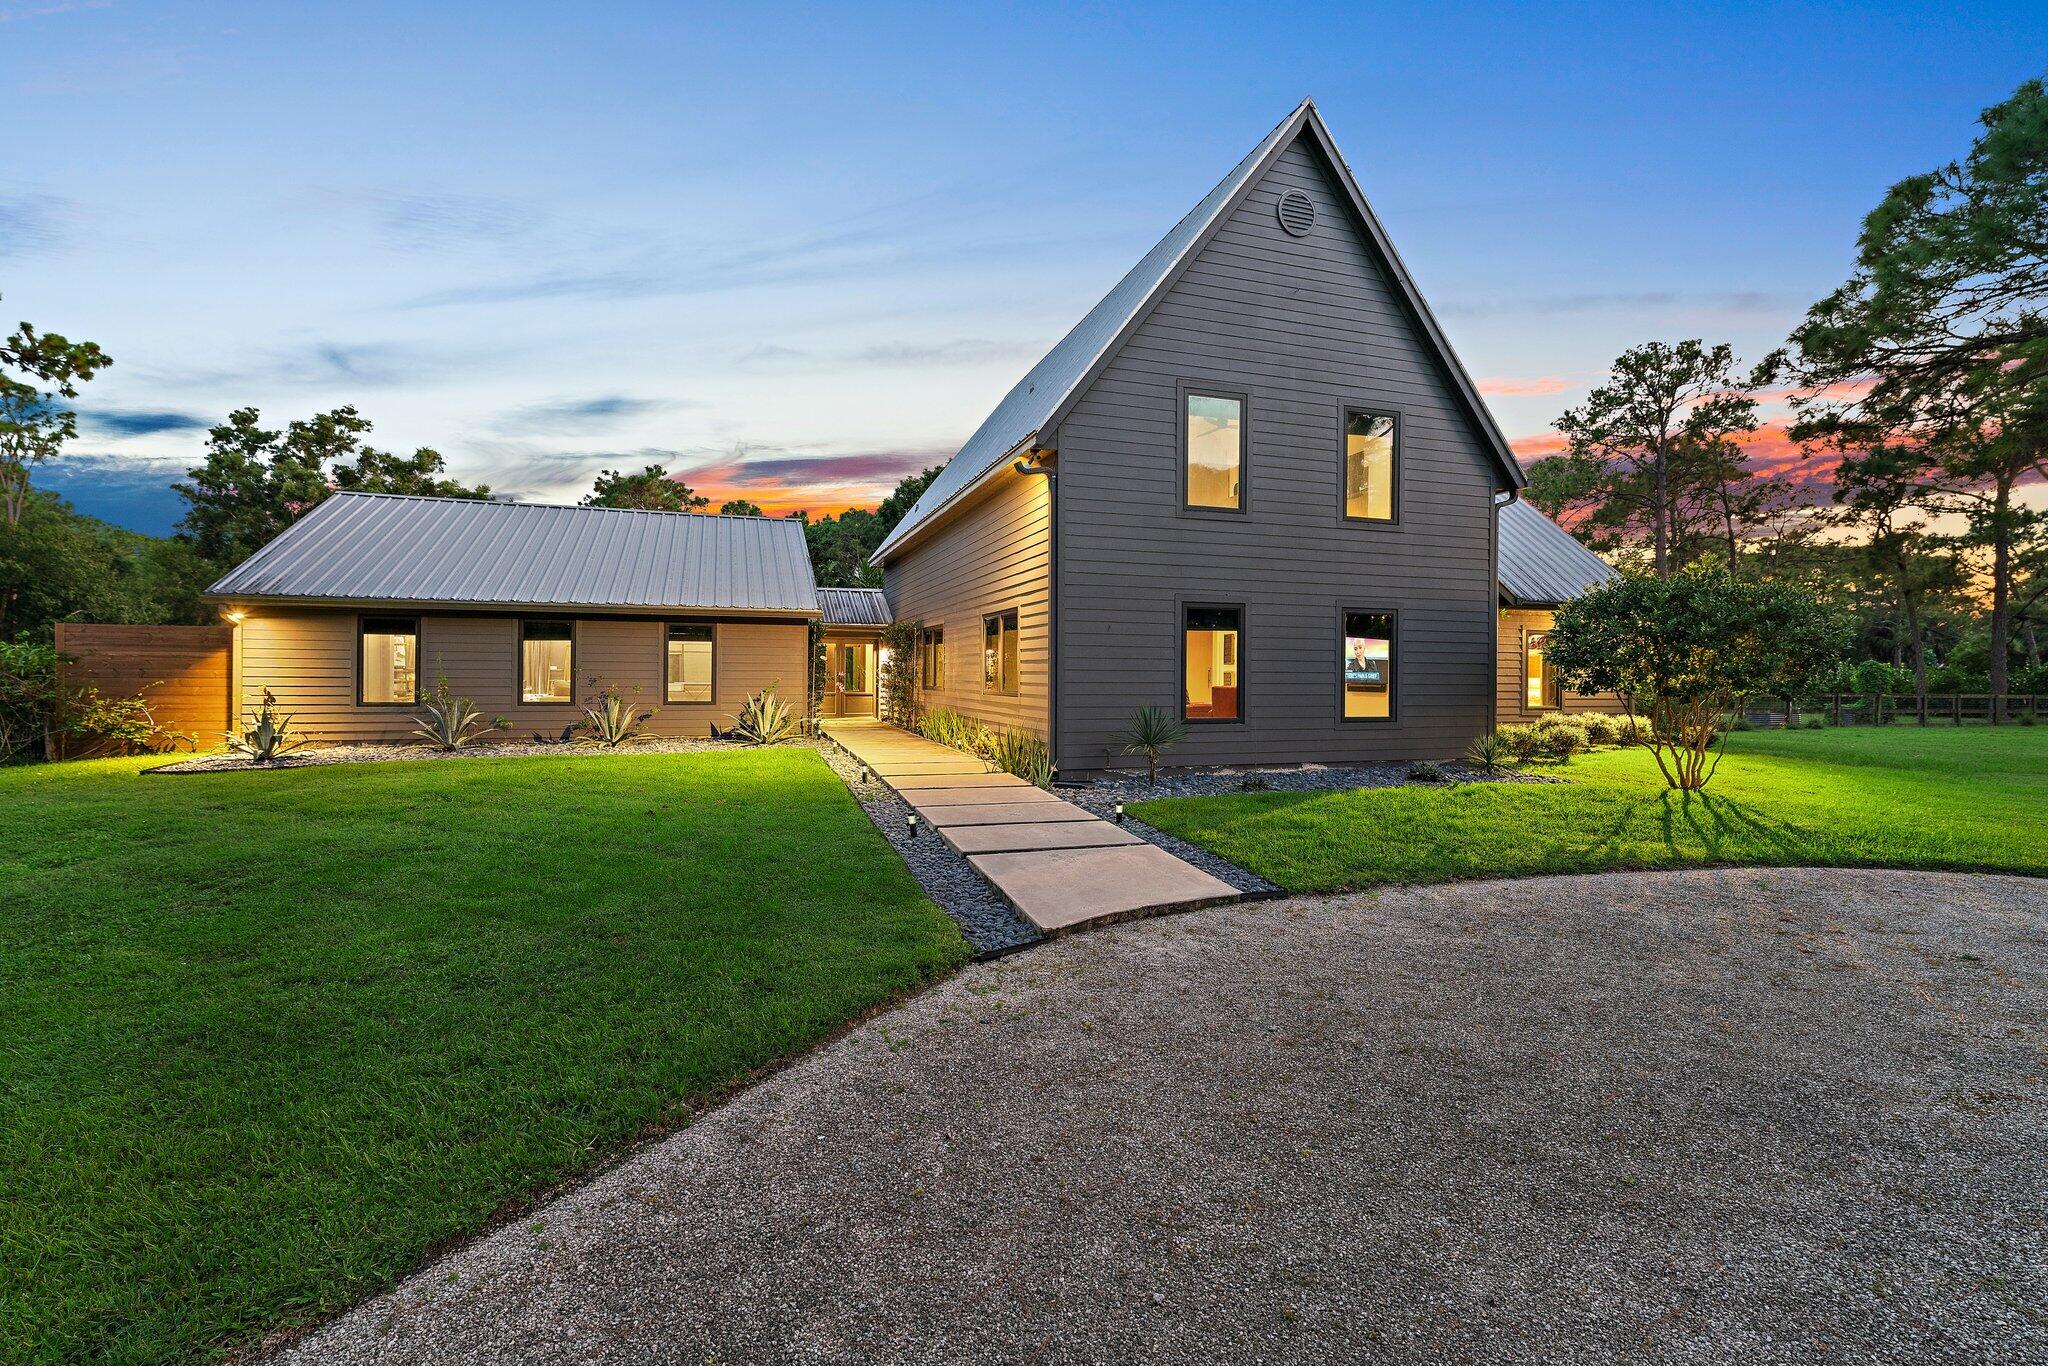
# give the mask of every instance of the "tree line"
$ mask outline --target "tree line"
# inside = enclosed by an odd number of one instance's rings
[[[1745,370],[1729,346],[1697,339],[1633,347],[1617,359],[1608,378],[1556,422],[1566,449],[1530,465],[1528,497],[1625,570],[1662,579],[1703,566],[1798,587],[1850,614],[1859,628],[1847,675],[1887,661],[1924,697],[1933,683],[1994,694],[2048,691],[2042,641],[2048,622],[2048,514],[2025,503],[2023,489],[2048,477],[2048,96],[2037,79],[1980,116],[1981,130],[1964,158],[1897,183],[1863,222],[1851,278],[1811,307],[1782,348]],[[1759,397],[1780,394],[1794,413],[1786,434],[1801,456],[1788,470],[1760,473],[1741,445],[1759,431]],[[1825,474],[1832,502],[1812,508],[1797,475]]]

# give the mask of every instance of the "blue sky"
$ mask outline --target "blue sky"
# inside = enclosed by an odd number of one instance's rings
[[[716,489],[827,508],[869,502],[901,472],[948,455],[1024,369],[1301,97],[1311,94],[1505,428],[1529,450],[1625,345],[1698,334],[1758,356],[1847,271],[1858,221],[1892,181],[1963,153],[1977,112],[2048,67],[2048,7],[2010,5],[1078,6],[199,5],[0,0],[0,72],[13,134],[0,165],[0,314],[101,342],[117,364],[81,396],[82,435],[55,484],[85,508],[146,530],[166,530],[181,508],[165,488],[230,408],[254,404],[273,422],[354,402],[387,448],[434,445],[462,475],[533,498],[575,498],[600,466],[661,461]]]

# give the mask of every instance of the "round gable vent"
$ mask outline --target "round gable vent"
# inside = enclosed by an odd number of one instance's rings
[[[1315,220],[1315,206],[1306,194],[1298,190],[1289,190],[1279,199],[1277,212],[1280,224],[1287,233],[1296,237],[1304,237],[1310,232]]]

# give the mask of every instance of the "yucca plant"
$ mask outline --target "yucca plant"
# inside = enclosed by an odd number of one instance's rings
[[[1510,762],[1511,758],[1507,745],[1497,731],[1489,731],[1478,736],[1467,749],[1466,760],[1490,777],[1495,775]]]
[[[1147,760],[1148,783],[1156,785],[1158,760],[1162,754],[1185,738],[1187,731],[1186,722],[1166,709],[1153,705],[1139,707],[1127,729],[1119,735],[1124,754],[1143,754]]]
[[[455,696],[445,677],[441,676],[422,702],[420,711],[414,718],[413,735],[438,750],[452,752],[462,749],[486,733],[507,728],[509,724],[502,716],[486,723],[470,699]]]
[[[1053,766],[1050,750],[1044,740],[1029,732],[1012,728],[1008,728],[992,735],[984,758],[997,769],[1019,777],[1041,788],[1050,788],[1053,776]]]
[[[747,699],[736,714],[733,734],[746,743],[757,745],[775,745],[795,737],[801,730],[800,721],[777,695],[775,688],[772,684]]]
[[[585,741],[614,749],[640,737],[641,727],[656,714],[656,709],[639,711],[629,696],[615,685],[605,684],[599,688],[596,701],[584,709],[584,720],[581,724]]]
[[[308,743],[307,738],[291,729],[292,716],[278,714],[276,696],[266,687],[262,694],[262,703],[249,728],[241,733],[227,732],[226,738],[230,748],[248,755],[253,764],[267,764]]]

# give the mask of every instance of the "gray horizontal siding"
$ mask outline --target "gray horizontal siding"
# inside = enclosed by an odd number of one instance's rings
[[[1171,758],[1190,765],[1452,757],[1489,724],[1495,686],[1496,591],[1492,566],[1492,493],[1499,479],[1478,430],[1368,245],[1318,153],[1299,142],[1283,154],[1095,381],[1059,430],[1059,761],[1070,773],[1135,762],[1115,754],[1115,736],[1139,704],[1181,705],[1180,608],[1186,600],[1245,604],[1244,724],[1197,725]],[[1182,513],[1177,383],[1204,381],[1250,392],[1247,516]],[[1347,523],[1341,512],[1340,412],[1345,403],[1381,406],[1401,416],[1399,526]],[[1398,612],[1398,719],[1388,724],[1339,721],[1337,613],[1341,607]],[[1287,237],[1274,221],[1278,196],[1293,187],[1317,204],[1317,226],[1307,239]]]

